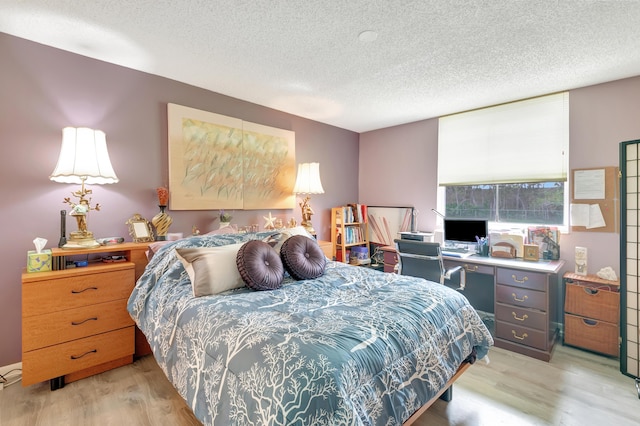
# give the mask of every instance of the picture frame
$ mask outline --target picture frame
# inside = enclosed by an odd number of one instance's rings
[[[525,244],[524,247],[523,260],[534,261],[538,261],[539,259],[539,246],[535,244]]]
[[[129,227],[129,234],[131,235],[133,242],[137,243],[144,242],[152,242],[155,240],[153,234],[152,228],[150,223],[143,217],[139,214],[135,213],[132,217],[128,219],[126,223]]]

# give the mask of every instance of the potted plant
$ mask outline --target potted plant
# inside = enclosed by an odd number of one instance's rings
[[[219,212],[220,226],[218,227],[222,228],[230,225],[231,219],[232,221],[232,216],[223,209],[222,208]]]

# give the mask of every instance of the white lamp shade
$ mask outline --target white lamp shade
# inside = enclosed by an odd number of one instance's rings
[[[111,184],[119,181],[112,167],[106,144],[106,137],[104,132],[87,128],[81,128],[65,127],[63,131],[63,138],[60,153],[56,167],[50,176],[51,180],[62,183],[70,183],[79,184],[83,181],[88,184]]]
[[[324,192],[321,181],[319,171],[319,163],[302,163],[298,165],[297,176],[293,192],[296,194],[323,194]]]

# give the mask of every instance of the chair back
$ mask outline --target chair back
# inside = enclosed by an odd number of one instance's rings
[[[439,243],[399,239],[394,240],[398,256],[398,274],[419,277],[432,281],[440,283],[444,283],[444,276],[445,270],[440,245]]]

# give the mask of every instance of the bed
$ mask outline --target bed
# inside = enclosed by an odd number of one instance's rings
[[[249,241],[268,241],[275,253],[291,241],[286,233],[264,232],[190,237],[166,244],[153,256],[128,301],[128,311],[146,337],[158,364],[199,420],[208,425],[401,425],[448,387],[462,365],[484,357],[494,340],[475,311],[461,294],[442,285],[416,278],[396,275],[331,261],[323,257],[321,275],[310,280],[286,269],[286,255],[284,276],[278,288],[262,292],[248,286],[202,295],[200,286],[229,281],[231,255],[233,247],[247,247]],[[184,258],[186,253],[219,253],[208,258],[207,275]],[[316,253],[311,245],[307,251]]]

